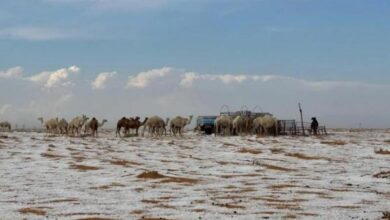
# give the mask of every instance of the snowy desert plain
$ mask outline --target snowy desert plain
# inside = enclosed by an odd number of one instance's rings
[[[98,138],[75,138],[48,135],[36,132],[22,132],[0,133],[0,219],[176,219],[374,219],[389,218],[390,206],[390,130],[341,130],[331,130],[328,136],[315,137],[311,136],[305,137],[279,136],[275,137],[239,136],[227,137],[202,136],[188,131],[182,138],[169,136],[156,138],[146,137],[115,138],[114,131],[103,131]]]

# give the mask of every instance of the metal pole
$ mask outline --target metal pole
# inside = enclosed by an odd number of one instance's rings
[[[302,133],[305,137],[305,132],[303,120],[303,115],[301,105],[302,104],[298,103],[299,104],[299,108],[301,120],[302,132]]]

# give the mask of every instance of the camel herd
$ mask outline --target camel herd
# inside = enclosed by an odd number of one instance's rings
[[[131,135],[131,131],[134,130],[136,136],[138,136],[140,127],[142,127],[141,135],[144,136],[145,132],[148,132],[149,136],[158,136],[167,135],[167,130],[174,136],[183,134],[185,127],[191,123],[193,117],[192,115],[187,118],[186,117],[178,116],[170,120],[169,118],[164,119],[158,116],[147,117],[142,121],[140,121],[140,117],[123,117],[118,120],[116,128],[116,136],[121,137],[121,133],[126,136]],[[216,118],[214,126],[215,128],[215,135],[219,135],[224,136],[236,134],[236,135],[251,134],[272,134],[276,135],[278,130],[278,120],[270,115],[254,117],[243,115],[234,116],[222,115]],[[45,121],[42,117],[38,118],[46,132],[50,134],[56,134],[76,136],[86,135],[98,136],[98,129],[104,125],[108,120],[104,119],[100,122],[94,117],[91,119],[85,115],[81,115],[74,118],[68,122],[66,119],[52,118]],[[0,122],[0,130],[11,130],[11,125],[7,122]]]
[[[67,135],[71,135],[80,136],[83,128],[84,128],[84,134],[90,134],[93,136],[98,136],[98,128],[103,126],[107,121],[105,118],[100,124],[97,119],[93,117],[92,119],[88,120],[89,119],[86,115],[82,115],[74,118],[69,122],[63,118],[60,121],[58,117],[46,120],[41,117],[37,119],[41,122],[43,128],[45,129],[47,133]]]
[[[140,127],[143,127],[142,132],[142,136],[144,136],[146,130],[150,136],[161,136],[167,133],[167,125],[169,131],[174,135],[182,135],[185,126],[191,123],[193,116],[187,118],[178,116],[169,121],[169,117],[165,120],[158,116],[147,117],[141,122],[138,116],[134,118],[132,117],[126,118],[125,116],[118,120],[116,128],[116,136],[120,137],[122,132],[125,135],[131,135],[131,131],[134,130],[136,136],[138,136]],[[42,117],[38,119],[47,133],[56,134],[77,136],[81,136],[84,129],[84,135],[98,136],[98,129],[104,125],[108,121],[104,119],[100,122],[95,118],[90,119],[85,114],[74,118],[69,122],[65,119],[54,118],[45,120]]]
[[[243,115],[239,115],[234,117],[227,115],[222,115],[216,118],[215,123],[215,135],[228,135],[235,134],[239,135],[248,134],[272,134],[276,135],[278,130],[278,119],[267,114],[263,116],[254,117]]]

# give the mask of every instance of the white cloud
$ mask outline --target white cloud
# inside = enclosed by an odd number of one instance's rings
[[[255,75],[251,77],[253,80],[258,81],[266,82],[280,78],[282,77],[275,75]]]
[[[241,83],[245,81],[248,77],[245,75],[236,75],[227,74],[223,75],[217,75],[217,78],[221,80],[222,82],[226,84],[237,83]]]
[[[37,74],[27,78],[26,79],[33,82],[43,84],[45,88],[49,88],[59,86],[67,86],[72,85],[72,82],[68,80],[68,79],[72,73],[73,74],[80,72],[80,68],[76,66],[72,66],[68,68],[64,68],[57,70],[51,72],[47,71]]]
[[[164,67],[160,69],[154,69],[144,72],[139,73],[135,76],[129,76],[129,79],[127,85],[128,88],[133,88],[131,87],[138,88],[143,88],[147,87],[150,83],[158,79],[159,78],[163,78],[170,74],[172,70],[172,68],[168,67]]]
[[[108,80],[116,75],[116,72],[103,72],[99,74],[91,84],[93,90],[94,89],[104,89]]]
[[[73,38],[88,37],[74,30],[54,28],[42,27],[14,27],[10,28],[0,29],[0,38],[19,39],[29,40],[36,41],[52,40],[63,39],[71,39]]]
[[[180,82],[180,86],[185,88],[189,88],[192,87],[194,81],[199,79],[200,77],[201,76],[197,73],[192,72],[188,72],[186,73],[185,73]]]
[[[18,78],[22,77],[23,73],[23,68],[19,67],[14,67],[12,68],[7,69],[9,70],[4,71],[0,71],[0,79]]]

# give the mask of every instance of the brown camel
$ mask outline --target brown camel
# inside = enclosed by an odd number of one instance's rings
[[[135,119],[131,118],[130,119],[128,124],[128,128],[131,129],[135,129],[136,133],[137,137],[138,136],[138,132],[139,128],[140,127],[144,125],[148,119],[148,117],[145,118],[143,122],[141,122],[139,117],[137,116]]]
[[[92,136],[95,137],[96,134],[96,138],[98,136],[98,132],[99,124],[97,119],[96,118],[92,118],[92,119],[89,124],[89,128],[90,128],[92,132]]]
[[[137,116],[136,118],[131,118],[129,119],[125,117],[121,118],[117,123],[117,125],[116,136],[120,135],[121,129],[124,128],[124,131],[125,135],[129,134],[130,129],[134,129],[136,130],[136,134],[138,137],[138,133],[139,127],[140,127],[144,125],[148,119],[149,118],[144,118],[146,119],[142,122],[140,122],[140,117]]]
[[[129,126],[128,126],[130,122],[130,119],[125,118],[127,117],[122,117],[119,121],[118,119],[116,133],[116,138],[119,135],[120,138],[120,133],[122,128],[126,129],[125,130],[125,134],[127,134],[129,129]]]

